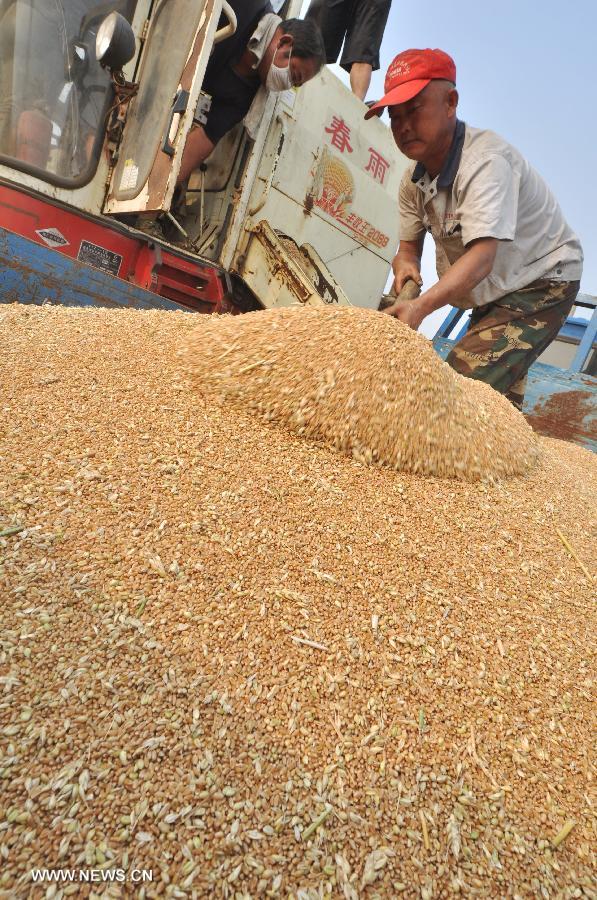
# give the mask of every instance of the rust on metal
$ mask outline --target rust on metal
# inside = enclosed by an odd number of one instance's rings
[[[593,442],[597,441],[597,421],[595,417],[595,392],[589,390],[577,390],[554,393],[544,399],[539,398],[534,407],[526,416],[535,431],[545,435],[581,444],[586,446]]]
[[[338,293],[332,284],[326,279],[321,271],[315,267],[312,278],[316,291],[320,295],[324,302],[330,304],[339,303]]]

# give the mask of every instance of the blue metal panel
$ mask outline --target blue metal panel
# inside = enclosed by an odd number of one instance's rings
[[[458,308],[452,308],[448,313],[446,317],[436,332],[436,338],[447,338],[456,324],[464,313],[464,311]]]
[[[188,310],[176,303],[100,270],[8,231],[0,227],[0,303],[16,302],[40,305],[47,302],[70,306],[97,306],[111,308],[158,309],[171,310]]]
[[[454,340],[457,341],[461,339],[467,331],[470,323],[470,317],[467,316],[464,321]]]
[[[585,294],[579,294],[576,305],[594,309],[591,320],[569,316],[560,330],[559,336],[579,343],[578,350],[568,371],[576,373],[581,371],[586,362],[592,349],[597,347],[597,308],[595,299]],[[465,311],[453,307],[448,313],[436,332],[433,342],[436,349],[442,346],[444,340],[449,338],[450,334]],[[467,318],[460,330],[451,340],[452,344],[461,339],[467,331],[470,320]],[[445,350],[444,359],[449,351]]]
[[[593,452],[597,452],[597,380],[587,375],[563,371],[557,368],[536,362],[530,369],[526,386],[523,412],[534,429],[540,433],[576,443]]]
[[[445,360],[452,347],[454,346],[455,342],[454,340],[443,339],[439,339],[437,337],[433,339],[433,346],[436,351],[440,356],[441,358]]]
[[[590,376],[563,370],[541,363],[536,363],[530,366],[525,394],[523,412],[530,423],[538,432],[577,443],[597,453],[597,379]],[[435,350],[444,360],[456,341],[435,338],[433,342]]]
[[[586,329],[587,324],[586,320],[573,319],[569,317],[560,330],[559,337],[566,338],[571,340],[577,343],[581,341]]]
[[[585,324],[585,331],[584,335],[580,341],[577,352],[570,366],[570,372],[580,372],[582,369],[594,345],[597,332],[597,308],[596,308],[589,322]]]

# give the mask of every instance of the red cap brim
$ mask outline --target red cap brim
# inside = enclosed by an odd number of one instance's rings
[[[430,83],[432,79],[416,79],[398,86],[391,90],[379,101],[370,108],[364,116],[365,119],[369,119],[376,115],[379,116],[384,108],[406,102],[411,99],[423,90]]]

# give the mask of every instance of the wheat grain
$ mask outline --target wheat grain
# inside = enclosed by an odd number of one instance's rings
[[[537,442],[537,460],[518,476],[485,481],[424,475],[361,463],[283,425],[274,428],[229,406],[214,406],[185,375],[183,350],[196,327],[213,336],[217,324],[180,313],[43,309],[0,306],[0,523],[24,530],[0,537],[0,892],[13,899],[30,896],[32,868],[153,868],[145,897],[377,896],[592,896],[594,871],[592,786],[594,601],[592,584],[558,536],[556,527],[590,571],[596,475],[595,457],[573,445],[523,436],[522,455]],[[314,376],[324,404],[342,378],[329,357]],[[520,419],[501,401],[490,409],[508,435],[519,434]],[[371,354],[359,326],[351,339],[349,317],[340,326],[352,356]],[[249,365],[245,343],[227,341],[223,364]],[[381,396],[381,357],[370,374],[373,395]],[[401,374],[402,389],[416,373],[412,360]],[[31,373],[55,373],[42,389]],[[138,887],[118,884],[118,893],[138,897]],[[248,381],[266,373],[261,366],[240,376]],[[303,838],[328,808],[331,818]],[[255,349],[255,361],[271,357],[264,346]]]
[[[429,341],[403,324],[372,311],[355,308],[305,309],[292,307],[234,317],[212,317],[196,329],[189,342],[188,361],[199,391],[208,401],[256,413],[265,421],[274,421],[311,438],[321,439],[365,464],[386,465],[406,471],[472,480],[495,478],[524,472],[535,464],[538,450],[532,431],[518,412],[503,398],[485,384],[459,376],[435,354]]]

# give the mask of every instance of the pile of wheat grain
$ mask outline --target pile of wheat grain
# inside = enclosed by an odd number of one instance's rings
[[[103,896],[285,898],[581,897],[594,894],[593,735],[594,582],[590,581],[596,465],[591,453],[542,438],[539,462],[527,475],[490,483],[434,478],[368,466],[318,444],[201,400],[176,356],[199,320],[185,313],[0,308],[0,895],[9,898],[103,894],[103,879],[126,877]],[[94,882],[31,888],[33,868],[93,873]],[[142,887],[131,880],[135,869],[151,870],[153,880]]]
[[[390,317],[359,308],[292,308],[253,313],[238,317],[212,317],[207,325],[202,323],[191,336],[188,359],[198,389],[207,401],[255,412],[265,420],[278,422],[306,437],[323,440],[362,462],[387,465],[402,471],[475,480],[523,473],[537,462],[537,443],[530,427],[509,402],[486,385],[460,376],[438,357],[428,340]]]

